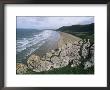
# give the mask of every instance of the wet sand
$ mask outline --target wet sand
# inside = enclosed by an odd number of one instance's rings
[[[60,47],[68,42],[74,43],[72,42],[77,41],[81,40],[81,39],[77,37],[67,33],[61,32],[56,32],[59,34],[57,38],[53,37],[47,38],[49,39],[45,42],[47,43],[45,43],[38,49],[33,53],[30,55],[35,54],[41,57],[47,53],[48,52],[55,49],[60,48]]]
[[[40,47],[38,48],[40,49],[38,49],[30,55],[35,54],[41,57],[47,53],[47,52],[51,52],[50,51],[58,48],[58,42],[60,39],[60,33],[55,31],[52,31],[52,35],[46,40],[45,39],[46,42]]]
[[[50,36],[46,39],[44,44],[38,48],[37,44],[36,44],[32,47],[36,48],[36,50],[30,54],[28,55],[27,56],[26,50],[27,50],[29,49],[24,50],[21,54],[20,52],[18,56],[16,56],[17,62],[23,63],[27,63],[27,59],[32,55],[34,54],[39,56],[42,57],[48,52],[51,52],[49,51],[57,49],[61,47],[68,42],[73,43],[75,41],[77,41],[82,40],[80,38],[70,34],[62,32],[56,31],[51,31],[51,36]],[[29,50],[30,52],[30,49]]]

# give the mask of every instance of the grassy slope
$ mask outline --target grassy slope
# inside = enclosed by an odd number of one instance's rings
[[[94,23],[86,25],[76,25],[68,26],[64,26],[56,30],[59,31],[67,33],[74,35],[83,39],[90,39],[90,42],[94,43]]]
[[[70,67],[68,64],[68,66],[60,68],[55,69],[48,71],[39,72],[35,72],[31,70],[29,70],[28,69],[27,74],[94,74],[94,67],[89,68],[85,70],[83,68],[81,65],[73,68],[74,67]]]

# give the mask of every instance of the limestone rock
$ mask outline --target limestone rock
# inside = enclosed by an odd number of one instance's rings
[[[76,64],[72,64],[71,67],[76,67],[77,65]]]
[[[91,62],[94,63],[94,44],[93,44],[90,49],[91,58],[90,59]]]
[[[93,63],[94,63],[94,57],[93,55],[90,59],[90,62]]]
[[[93,56],[94,54],[94,43],[90,48],[90,52]]]
[[[54,54],[56,52],[53,50],[51,50],[51,53]]]
[[[57,49],[53,50],[51,50],[51,51],[47,53],[41,58],[39,56],[35,55],[31,55],[28,59],[27,61],[28,67],[29,68],[36,72],[39,72],[51,70],[53,68],[59,68],[64,67],[68,65],[71,65],[71,67],[75,67],[81,64],[81,62],[82,56],[85,60],[89,53],[90,53],[91,56],[90,57],[88,61],[84,63],[84,67],[85,65],[84,69],[88,69],[86,68],[90,67],[94,65],[94,46],[93,44],[90,48],[90,42],[88,38],[88,41],[84,40],[83,42],[83,40],[72,42],[74,43],[67,42],[69,43],[65,44],[61,47]]]
[[[78,45],[78,42],[76,41],[73,42],[75,43],[73,44]]]
[[[33,71],[38,72],[47,71],[51,69],[52,63],[51,63],[47,61],[40,61],[40,65],[39,63],[38,67],[34,68]]]
[[[65,44],[60,48],[63,50],[67,49],[66,48],[66,45]]]
[[[89,51],[88,47],[90,46],[90,40],[88,39],[87,43],[85,39],[84,43],[85,42],[83,45],[82,50],[82,55],[84,58],[84,60],[87,56],[89,52],[87,51]]]
[[[49,61],[52,60],[48,57],[46,57],[45,60]]]
[[[47,61],[41,61],[41,68],[42,70],[40,71],[47,71],[51,69],[52,65],[52,63]]]
[[[43,61],[47,60],[43,57],[40,59]]]
[[[49,51],[47,54],[46,52],[46,57],[50,58],[52,55],[51,51],[50,53]]]
[[[59,48],[60,49],[56,49],[54,55],[57,55],[57,57],[60,53],[61,49]]]
[[[54,55],[51,59],[52,64],[53,62],[53,67],[55,68],[59,68],[61,63],[61,61],[59,57],[55,56]]]
[[[83,44],[83,40],[81,40],[78,42],[81,47]]]
[[[87,45],[85,44],[84,43],[82,50],[82,55],[84,59],[87,57],[88,53]]]
[[[68,56],[64,56],[66,57],[60,57],[61,63],[61,65],[59,66],[63,67],[68,65],[69,64],[69,60],[70,60]]]
[[[67,43],[67,48],[71,49],[70,48],[72,47],[72,43]]]
[[[28,66],[30,69],[34,69],[38,67],[40,63],[40,57],[36,55],[32,55],[28,58],[27,62]]]
[[[84,63],[84,69],[86,69],[93,66],[94,64],[89,61],[88,61]]]
[[[66,50],[62,50],[60,54],[61,57],[68,55],[66,54]]]
[[[73,60],[72,65],[71,63],[71,67],[75,67],[81,64],[81,61],[77,60]]]
[[[25,64],[19,63],[17,63],[16,66],[16,70],[17,74],[25,74],[26,73],[28,68]]]

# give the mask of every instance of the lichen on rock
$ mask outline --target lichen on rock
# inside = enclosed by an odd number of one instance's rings
[[[17,63],[16,66],[16,73],[19,74],[25,74],[26,73],[28,68],[25,64],[19,63]]]
[[[93,66],[94,64],[89,61],[88,61],[84,63],[84,69],[86,69]]]
[[[28,58],[27,63],[27,64],[30,69],[34,69],[38,67],[40,63],[40,57],[34,54],[35,55],[32,55]]]
[[[59,68],[61,63],[61,61],[59,57],[58,56],[54,56],[51,58],[51,62],[53,63],[53,68]]]

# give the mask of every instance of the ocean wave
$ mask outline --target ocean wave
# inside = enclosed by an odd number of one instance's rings
[[[32,52],[39,48],[39,47],[45,43],[46,39],[48,39],[52,34],[53,33],[49,30],[45,30],[47,31],[44,31],[37,35],[33,35],[33,38],[22,38],[21,40],[17,40],[17,44],[16,48],[17,52],[20,52],[28,48],[33,46],[33,45],[37,44],[37,45],[36,49],[33,48],[31,52]]]

